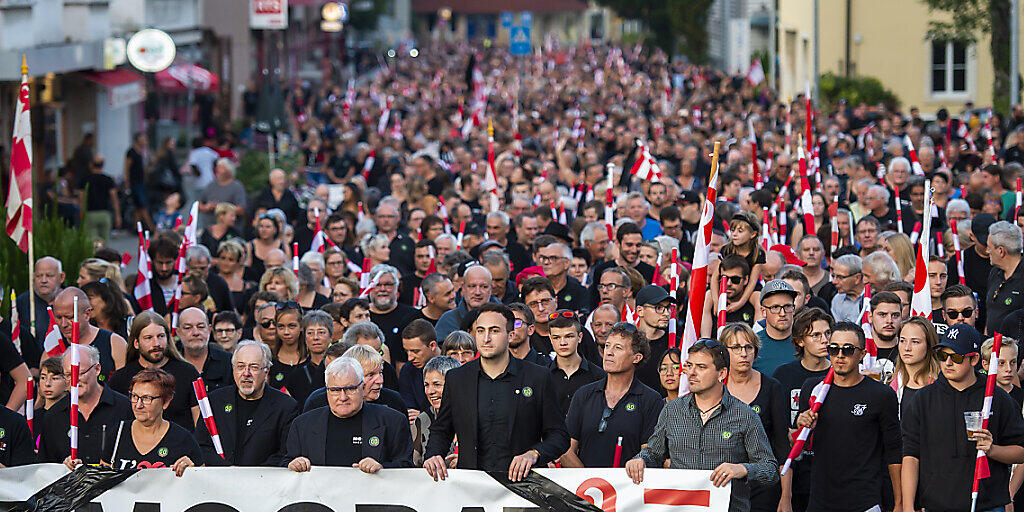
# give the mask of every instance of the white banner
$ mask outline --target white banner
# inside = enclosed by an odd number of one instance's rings
[[[573,497],[552,485],[545,489],[544,478],[532,478],[528,482],[507,487],[484,472],[452,469],[447,480],[434,482],[423,469],[385,469],[374,475],[365,474],[356,469],[315,467],[308,473],[296,473],[284,468],[188,468],[180,479],[169,469],[150,469],[140,470],[93,500],[106,512],[140,510],[165,512],[214,511],[289,511],[461,512],[469,507],[486,512],[503,512],[511,509],[578,510],[568,503]],[[540,469],[535,472],[576,495],[588,500],[605,512],[706,511],[727,512],[731,487],[714,488],[709,480],[711,471],[647,469],[643,484],[635,485],[622,469]],[[39,464],[0,470],[0,510],[8,510],[11,503],[24,501],[69,473],[61,464]],[[67,486],[77,493],[83,492],[82,486]]]
[[[288,22],[288,0],[249,0],[250,6],[250,28],[255,29],[283,29],[287,28]]]

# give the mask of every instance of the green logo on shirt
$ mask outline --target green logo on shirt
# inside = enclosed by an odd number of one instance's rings
[[[759,405],[752,405],[751,407],[754,413],[758,414],[760,413],[760,409]]]
[[[632,412],[633,411],[636,409],[636,405],[635,404],[630,402],[631,403],[627,403],[625,407],[626,411]]]
[[[527,386],[522,389],[522,393],[524,397],[529,398],[532,396],[533,392],[532,388],[528,386]]]
[[[224,412],[226,413],[230,413],[233,409],[233,408],[232,404],[226,404],[224,407]]]
[[[168,450],[166,447],[162,447],[158,449],[158,455],[161,457],[166,457],[168,454]]]
[[[749,322],[751,318],[750,315],[750,313],[743,313],[743,320]]]
[[[1004,302],[1007,306],[1011,305],[1012,301],[1012,299],[1010,298],[1006,298]]]
[[[723,431],[722,434],[722,438],[725,439],[729,439],[732,437],[732,433],[729,431]]]
[[[567,302],[571,302],[572,300],[572,296],[570,295],[566,295],[564,298],[565,301]]]
[[[5,433],[5,429],[1,428],[0,429],[0,438],[1,438],[5,437],[6,431]]]
[[[371,447],[375,447],[379,446],[380,442],[380,440],[377,436],[373,436],[368,440],[369,444]]]

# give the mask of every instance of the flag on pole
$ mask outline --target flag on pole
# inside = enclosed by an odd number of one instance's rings
[[[701,330],[708,277],[709,250],[712,228],[712,222],[717,195],[718,168],[720,147],[720,142],[716,141],[713,148],[711,167],[706,197],[703,205],[699,228],[694,241],[694,255],[692,259],[692,266],[689,289],[689,306],[686,313],[682,343],[680,348],[682,356],[681,365],[685,362],[688,349],[695,343]],[[684,379],[680,379],[680,393],[688,392],[688,382]]]
[[[813,204],[809,182],[806,157],[802,147],[798,147],[798,151],[799,167],[801,175],[801,185],[802,189],[801,196],[801,208],[803,212],[805,227],[804,235],[813,235],[817,232],[814,227],[814,221]]]
[[[201,377],[193,381],[193,388],[200,410],[203,419],[212,440],[216,453],[224,459],[225,456],[221,441],[215,422],[203,379]]]
[[[29,374],[26,384],[26,391],[25,414],[27,424],[31,434],[32,434],[34,440],[34,425],[35,391],[35,383],[33,377]]]
[[[20,319],[17,312],[16,301],[16,294],[12,288],[10,296],[11,303],[11,315],[12,331],[11,335],[12,343],[20,355],[22,351],[20,335]]]
[[[810,410],[816,413],[820,408],[825,399],[834,379],[834,371],[830,367],[822,382],[816,385],[809,400]],[[801,455],[804,446],[810,434],[811,429],[806,427],[801,427],[790,452],[781,469],[780,474],[785,475],[791,467],[793,461]]]
[[[870,284],[865,284],[863,303],[861,318],[861,327],[865,334],[865,355],[860,365],[861,369],[872,369],[876,366],[878,350],[873,338],[873,334],[870,320],[871,316],[871,307],[870,303],[871,297],[871,289]]]
[[[133,294],[139,306],[143,310],[153,311],[152,297],[150,280],[152,279],[152,272],[151,265],[146,248],[143,229],[141,222],[137,222],[138,241],[139,245],[138,250],[138,270]]]
[[[765,73],[760,59],[756,57],[751,64],[746,75],[747,82],[756,87],[765,80]]]
[[[954,217],[949,220],[954,248],[954,254],[957,265],[959,284],[965,285],[965,274],[963,266],[962,253],[957,227],[957,221]]]
[[[631,174],[636,176],[643,180],[654,182],[662,181],[662,174],[655,159],[651,155],[646,145],[637,138],[636,145],[638,146],[636,159],[630,170]]]
[[[328,244],[334,245],[324,234],[322,228],[320,211],[318,207],[314,208],[315,220],[315,233],[312,241],[310,250],[323,254]]]
[[[189,213],[188,222],[185,227],[182,243],[186,250],[190,247],[198,244],[197,228],[199,213],[199,202],[195,201],[192,206]],[[180,265],[184,266],[184,261],[182,261]]]
[[[47,309],[49,316],[49,324],[43,344],[43,351],[47,358],[52,357],[56,357],[62,355],[66,349],[66,345],[59,330],[52,308],[48,305]]]
[[[996,332],[993,338],[993,346],[989,361],[983,405],[981,413],[982,419],[982,429],[987,430],[992,407],[993,397],[998,369],[999,354],[1003,337],[1002,333]],[[972,485],[972,500],[971,511],[975,512],[979,491],[979,480],[990,477],[990,470],[986,453],[977,449],[975,469]]]
[[[922,220],[922,232],[919,238],[921,243],[917,245],[914,285],[914,291],[911,300],[911,315],[922,316],[932,320],[932,310],[931,293],[928,270],[931,221],[930,213],[932,206],[931,199],[930,180],[926,180],[924,187],[924,213]]]
[[[925,174],[919,160],[912,141],[908,135],[904,135],[904,142],[908,149],[909,157],[913,171],[913,174],[918,175],[923,175]]]
[[[292,247],[292,265],[294,274],[298,277],[299,271],[299,255],[298,242],[293,242]]]
[[[21,251],[29,252],[29,235],[32,230],[32,141],[29,100],[30,94],[27,72],[27,63],[23,55],[21,83],[14,115],[14,127],[11,147],[10,174],[7,203],[7,216],[6,231]]]
[[[720,336],[722,331],[725,327],[727,310],[727,288],[728,280],[727,276],[723,275],[722,274],[720,282],[720,295],[718,300],[717,323],[718,323],[717,330],[717,335]]]
[[[904,230],[902,218],[902,212],[900,192],[900,186],[895,186],[895,207],[897,215],[897,227],[898,233],[902,234]]]

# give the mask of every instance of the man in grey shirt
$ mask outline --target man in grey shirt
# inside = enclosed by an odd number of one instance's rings
[[[688,380],[690,393],[668,402],[660,414],[653,434],[638,456],[626,463],[626,471],[636,484],[642,483],[644,468],[649,465],[660,469],[667,457],[670,461],[670,467],[676,469],[712,470],[711,480],[716,487],[721,487],[732,481],[729,512],[747,512],[750,508],[748,482],[755,481],[766,486],[779,481],[779,468],[770,448],[766,434],[756,413],[748,406],[728,393],[723,383],[728,373],[729,357],[727,349],[715,340],[705,339],[697,342],[688,351],[688,357],[682,368]]]
[[[862,258],[856,255],[842,255],[833,262],[832,281],[838,290],[831,303],[831,313],[836,322],[844,321],[859,322],[863,305],[864,285],[862,270],[863,265]]]
[[[203,189],[200,194],[200,218],[203,229],[217,222],[213,213],[218,203],[229,203],[235,206],[238,220],[243,218],[247,204],[247,196],[245,188],[235,177],[235,167],[232,161],[226,158],[221,158],[216,161],[215,168],[215,180]]]

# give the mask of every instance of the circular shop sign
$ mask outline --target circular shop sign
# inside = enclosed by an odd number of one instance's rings
[[[130,63],[139,70],[145,72],[157,72],[166,69],[175,60],[176,48],[174,41],[166,32],[156,29],[145,29],[134,34],[127,43],[127,56]]]

